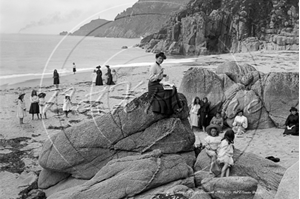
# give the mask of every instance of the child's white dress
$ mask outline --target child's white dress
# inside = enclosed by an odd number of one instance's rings
[[[191,126],[199,127],[198,126],[199,119],[197,114],[199,109],[200,109],[200,105],[198,104],[193,105],[191,107],[190,116]]]
[[[232,165],[234,164],[233,159],[233,144],[229,144],[227,140],[223,139],[225,140],[222,140],[220,145],[219,147],[217,160],[221,163],[229,163],[227,164]]]
[[[211,157],[212,156],[216,156],[217,154],[217,150],[218,148],[222,138],[218,136],[216,137],[211,136],[207,136],[204,140],[204,143],[206,150],[207,155]]]
[[[69,99],[64,99],[63,107],[63,111],[70,111],[71,109],[71,103]]]

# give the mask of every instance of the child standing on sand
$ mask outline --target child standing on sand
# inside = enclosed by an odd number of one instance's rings
[[[233,164],[233,155],[234,145],[233,147],[234,139],[234,131],[230,129],[231,130],[227,130],[223,138],[222,138],[220,146],[219,145],[218,157],[217,159],[219,163],[223,163],[224,164],[222,168],[221,175],[221,177],[224,177],[226,173],[226,177],[228,177],[230,172],[230,168]]]
[[[25,105],[24,98],[25,93],[21,93],[18,98],[17,107],[17,117],[19,118],[20,122],[20,124],[24,124],[23,121],[24,118],[26,114],[25,110],[26,111]]]
[[[221,138],[219,137],[219,133],[221,129],[219,125],[212,124],[206,127],[206,132],[207,130],[208,135],[204,140],[204,147],[205,145],[207,155],[211,158],[211,160],[210,173],[212,173],[212,171],[213,163],[216,161],[217,157],[217,151],[218,147],[221,142]]]
[[[70,96],[66,95],[64,100],[63,107],[63,111],[64,111],[67,118],[68,118],[68,113],[70,112],[71,106],[71,101]]]
[[[40,116],[42,120],[42,116],[44,113],[44,118],[47,119],[45,109],[44,111],[46,103],[45,100],[45,98],[46,94],[44,93],[40,93],[38,94],[39,100],[39,102]]]
[[[32,114],[32,121],[34,118],[34,114],[37,114],[38,120],[39,118],[39,103],[38,105],[39,100],[37,94],[38,93],[34,90],[33,89],[30,100],[31,102],[29,113]]]

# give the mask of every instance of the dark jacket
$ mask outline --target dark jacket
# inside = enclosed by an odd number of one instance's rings
[[[286,126],[293,126],[291,125],[299,126],[299,114],[297,113],[294,115],[290,114],[287,119],[285,123]]]

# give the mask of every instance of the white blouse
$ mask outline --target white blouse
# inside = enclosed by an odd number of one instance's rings
[[[239,124],[244,128],[246,129],[248,126],[247,118],[244,116],[236,116],[233,123],[233,126],[237,126]]]

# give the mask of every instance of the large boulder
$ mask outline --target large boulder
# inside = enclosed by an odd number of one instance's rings
[[[299,198],[299,161],[296,163],[288,168],[283,177],[279,185],[275,199],[292,199]]]
[[[234,164],[230,172],[230,176],[248,176],[253,178],[257,180],[260,185],[268,190],[272,190],[276,191],[286,169],[269,160],[263,158],[251,153],[247,152],[240,151],[239,149],[235,149],[233,157],[234,161]],[[206,153],[204,149],[198,156],[196,162],[194,166],[194,170],[197,171],[203,170],[208,171],[210,166],[210,159]]]
[[[134,196],[152,188],[156,187],[181,179],[186,178],[192,175],[192,170],[179,155],[163,155],[158,149],[150,153],[138,156],[130,156],[123,158],[110,161],[90,180],[82,185],[77,186],[57,193],[50,196],[49,199],[86,198],[93,199],[93,198],[97,199],[116,198],[126,198]]]
[[[201,98],[206,97],[209,99],[210,103],[210,107],[211,109],[219,104],[223,102],[224,99],[223,82],[221,78],[213,72],[203,68],[190,68],[185,74],[182,80],[179,90],[181,92],[187,97],[188,102],[191,102],[193,98],[197,96]]]
[[[284,127],[285,120],[289,114],[289,111],[292,106],[297,106],[299,103],[299,73],[286,72],[284,73],[270,73],[266,79],[263,98],[266,110],[267,110],[271,119],[273,120],[277,127]]]
[[[256,69],[252,66],[248,64],[239,64],[238,62],[232,61],[228,61],[230,62],[225,62],[221,64],[217,67],[216,72],[218,74],[235,74],[240,75],[242,76],[247,74],[252,71],[256,71]]]
[[[206,192],[209,192],[213,199],[253,199],[254,196],[257,189],[258,181],[250,177],[227,177],[225,178],[208,178],[204,179],[201,183],[203,188]]]
[[[78,126],[67,129],[62,132],[58,133],[45,142],[41,154],[39,158],[39,162],[42,167],[49,170],[71,174],[74,178],[88,179],[92,178],[98,171],[112,159],[120,158],[131,155],[138,154],[156,149],[160,149],[165,153],[180,153],[192,151],[195,138],[187,121],[188,113],[187,103],[185,98],[181,93],[179,96],[184,105],[183,110],[180,114],[174,115],[171,118],[163,119],[167,117],[150,111],[145,115],[145,111],[149,105],[149,99],[146,93],[140,97],[133,100],[123,108],[119,109],[113,113],[102,116]]]

